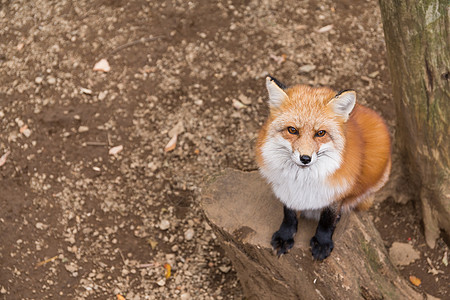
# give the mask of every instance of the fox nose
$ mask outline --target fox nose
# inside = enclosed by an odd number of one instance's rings
[[[300,157],[300,161],[304,164],[309,164],[311,161],[311,157],[307,155],[301,155]]]

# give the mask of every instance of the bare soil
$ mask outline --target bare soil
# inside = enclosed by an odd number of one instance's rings
[[[338,90],[352,88],[357,91],[359,101],[379,111],[394,131],[395,117],[392,103],[381,20],[377,1],[328,0],[248,1],[148,1],[142,0],[48,1],[0,0],[0,157],[7,158],[0,168],[0,296],[4,299],[113,299],[120,294],[128,300],[177,298],[184,299],[242,299],[243,295],[235,273],[197,205],[206,177],[228,167],[244,170],[256,170],[253,152],[257,131],[267,114],[265,76],[270,73],[288,85],[299,83],[330,86]],[[417,289],[438,297],[449,299],[449,267],[442,261],[449,249],[441,239],[433,251],[425,246],[422,227],[413,202],[403,205],[396,204],[395,195],[370,212],[388,248],[395,241],[409,242],[421,253],[421,259],[400,270],[403,276],[415,275],[423,281]],[[173,135],[172,129],[180,122],[177,143],[173,151],[165,152],[164,148]],[[112,69],[107,73],[93,71],[94,63],[106,58]],[[123,145],[123,150],[114,155],[109,154],[110,148]],[[171,265],[171,275],[167,274],[167,265]]]

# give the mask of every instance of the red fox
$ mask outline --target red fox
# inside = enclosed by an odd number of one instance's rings
[[[293,246],[298,223],[296,211],[301,211],[304,216],[318,218],[319,222],[315,233],[310,242],[313,257],[317,260],[322,260],[329,256],[334,246],[332,239],[333,233],[342,213],[353,209],[366,210],[372,205],[373,194],[385,184],[389,176],[391,165],[391,144],[388,129],[384,121],[375,111],[356,103],[356,93],[352,90],[345,90],[337,93],[329,88],[298,85],[288,88],[273,77],[267,76],[266,83],[269,96],[270,115],[260,130],[256,146],[256,159],[261,173],[271,185],[274,193],[284,205],[284,216],[280,229],[273,234],[271,244],[278,256],[287,253]]]

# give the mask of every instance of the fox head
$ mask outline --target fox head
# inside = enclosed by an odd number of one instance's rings
[[[356,103],[356,93],[350,89],[339,93],[325,87],[314,88],[304,85],[297,85],[291,88],[287,88],[274,78],[269,76],[266,80],[266,85],[269,95],[270,114],[266,126],[266,134],[261,143],[261,153],[266,167],[289,169],[302,169],[306,172],[312,172],[318,175],[327,176],[339,168],[342,163],[342,156],[345,145],[345,138],[344,127]]]

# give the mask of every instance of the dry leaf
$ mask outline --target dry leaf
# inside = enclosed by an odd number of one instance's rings
[[[6,162],[6,160],[8,156],[10,153],[10,151],[8,151],[0,157],[0,167],[4,165]]]
[[[119,294],[117,294],[117,300],[126,300],[125,297]]]
[[[232,100],[233,102],[232,104],[234,108],[239,109],[244,108],[247,106],[245,105],[241,102],[238,100],[234,99]]]
[[[278,56],[271,54],[270,57],[272,59],[279,65],[280,65],[286,61],[286,56],[287,55],[283,54],[280,56]]]
[[[92,94],[92,90],[86,88],[80,87],[80,92],[87,95],[91,95]]]
[[[170,264],[166,263],[164,266],[165,270],[166,268],[165,278],[168,279],[171,275],[171,268]]]
[[[299,72],[302,73],[308,73],[316,69],[316,66],[312,64],[306,64],[308,65],[304,65],[299,68]]]
[[[298,31],[306,29],[308,26],[303,24],[297,24],[299,25],[295,25],[295,27],[294,27],[296,31]]]
[[[170,140],[167,144],[164,149],[165,152],[169,152],[174,150],[176,146],[177,140],[177,135],[175,134]]]
[[[241,102],[245,105],[251,105],[252,103],[252,99],[248,97],[243,94],[240,94],[238,97]]]
[[[319,29],[318,30],[319,33],[324,33],[330,31],[333,27],[333,25],[328,25],[326,26],[325,26]]]
[[[107,60],[105,59],[101,59],[101,60],[97,62],[94,66],[93,71],[109,72],[111,68]]]
[[[158,243],[158,242],[152,239],[148,239],[147,241],[150,245],[153,251],[155,249]]]
[[[144,268],[155,267],[159,267],[159,264],[157,263],[148,263],[146,264],[140,264],[136,267],[140,268]]]
[[[184,128],[183,122],[181,119],[168,133],[169,137],[171,137],[171,139],[174,135],[178,135],[184,132],[185,129]]]
[[[44,265],[49,262],[50,262],[58,258],[58,256],[54,256],[54,257],[48,259],[40,262],[35,265],[36,268]]]
[[[119,153],[123,150],[123,145],[118,145],[120,146],[117,146],[110,148],[109,153],[109,155],[115,155]]]
[[[415,276],[411,275],[410,277],[409,275],[409,279],[412,284],[416,286],[419,286],[421,284],[421,280]]]
[[[163,278],[155,283],[159,284],[158,285],[162,287],[163,286],[165,286],[166,282],[167,281]]]
[[[377,77],[377,76],[379,73],[379,71],[375,71],[373,72],[369,74],[368,73],[368,77],[373,78]]]

